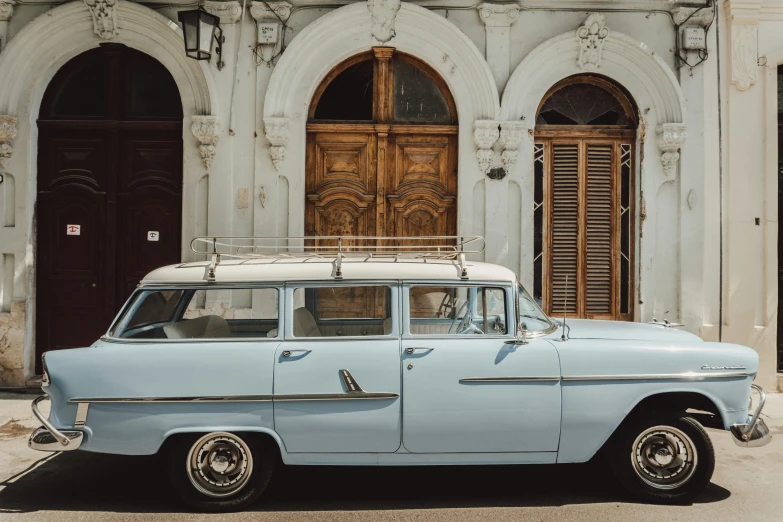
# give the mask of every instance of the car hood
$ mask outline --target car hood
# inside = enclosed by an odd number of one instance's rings
[[[688,342],[701,341],[700,337],[678,328],[666,327],[652,324],[620,321],[568,319],[567,323],[568,337],[574,339],[599,339],[632,340],[675,342],[679,341]],[[563,333],[560,328],[550,336],[558,337]]]

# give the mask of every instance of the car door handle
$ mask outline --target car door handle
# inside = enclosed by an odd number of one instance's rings
[[[417,351],[433,351],[434,349],[435,348],[427,347],[409,347],[404,351],[408,354],[412,354],[416,352]]]
[[[282,355],[285,357],[290,357],[294,354],[297,353],[301,353],[305,354],[311,352],[311,350],[305,349],[294,349],[292,350],[287,350],[283,351]]]

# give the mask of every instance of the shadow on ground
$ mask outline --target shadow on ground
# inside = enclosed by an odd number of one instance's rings
[[[622,503],[630,501],[607,469],[592,463],[575,465],[537,466],[396,467],[392,468],[344,467],[282,467],[274,477],[263,499],[249,510],[282,512],[292,511],[438,509],[445,508],[551,506],[613,502]],[[180,511],[184,509],[178,502],[168,484],[165,461],[157,457],[128,457],[75,452],[46,457],[30,469],[0,484],[0,513],[47,511],[99,511],[136,513]],[[696,503],[718,502],[729,497],[730,491],[712,483]]]

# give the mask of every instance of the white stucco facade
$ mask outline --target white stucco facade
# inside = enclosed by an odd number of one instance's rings
[[[757,382],[770,389],[777,385],[777,176],[777,65],[783,62],[783,4],[731,1],[699,10],[666,0],[557,0],[473,5],[459,0],[404,2],[395,10],[395,2],[338,2],[325,6],[309,0],[277,2],[248,2],[243,14],[242,2],[205,2],[205,9],[220,16],[226,40],[223,49],[224,68],[186,58],[176,12],[194,6],[162,7],[122,1],[108,5],[110,16],[95,24],[94,11],[82,0],[57,5],[0,0],[0,139],[6,181],[0,184],[0,304],[0,386],[20,386],[35,373],[35,216],[38,113],[45,88],[58,69],[71,58],[106,41],[124,44],[153,56],[171,72],[182,97],[184,116],[182,258],[192,260],[188,242],[197,235],[304,236],[306,123],[309,105],[316,88],[333,67],[352,56],[384,44],[419,58],[442,76],[456,102],[458,117],[458,232],[487,237],[486,261],[507,265],[529,286],[533,277],[533,134],[537,109],[547,91],[563,78],[587,72],[606,76],[627,90],[639,112],[634,173],[636,179],[635,286],[634,320],[669,319],[708,340],[738,342],[758,349],[763,362]],[[707,59],[694,67],[682,66],[676,53],[696,64],[699,54],[676,47],[677,26],[706,28]],[[598,53],[585,56],[579,29],[589,18],[606,28]],[[258,47],[258,23],[277,23],[286,21],[285,42]],[[507,166],[508,176],[496,181],[483,174],[486,164]],[[390,18],[394,26],[389,40],[382,41]],[[754,52],[767,60],[760,66],[750,58]],[[255,56],[277,56],[269,65]]]

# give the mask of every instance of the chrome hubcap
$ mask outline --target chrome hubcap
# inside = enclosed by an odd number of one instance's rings
[[[191,483],[202,493],[208,496],[217,498],[230,496],[237,493],[245,487],[251,475],[253,468],[252,454],[244,441],[235,435],[228,433],[211,433],[198,440],[191,448],[187,458],[187,470]]]
[[[692,440],[684,432],[669,426],[656,426],[646,430],[639,435],[634,443],[631,458],[635,472],[646,484],[657,489],[670,490],[680,487],[690,480],[698,463],[698,456]]]

